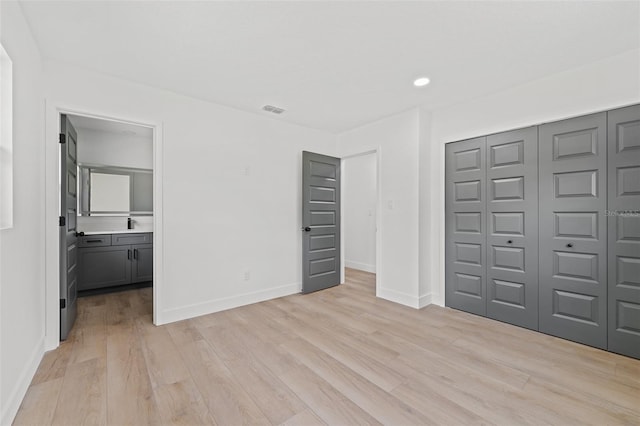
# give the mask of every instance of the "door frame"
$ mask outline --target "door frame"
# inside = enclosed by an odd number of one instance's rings
[[[344,199],[346,181],[347,181],[344,171],[345,160],[372,154],[375,155],[376,167],[376,206],[375,210],[376,218],[376,230],[375,245],[376,247],[375,284],[376,297],[379,297],[380,288],[382,288],[382,246],[381,242],[382,236],[382,221],[380,215],[382,209],[381,172],[380,174],[381,164],[381,150],[378,146],[377,148],[342,156],[340,165],[341,167],[341,192],[342,196],[341,209],[341,233],[340,237],[341,253],[341,268],[340,279],[341,283],[345,283],[345,246],[346,224],[344,207],[345,205]]]
[[[60,291],[59,258],[60,254],[58,217],[60,210],[60,151],[59,146],[60,118],[62,114],[67,114],[136,125],[153,129],[153,213],[154,217],[153,234],[154,249],[153,254],[153,271],[154,275],[153,290],[153,323],[157,325],[162,323],[159,310],[163,286],[163,188],[163,123],[154,119],[121,117],[110,113],[80,106],[69,105],[60,102],[45,100],[45,128],[44,143],[45,169],[44,173],[45,193],[45,221],[44,225],[45,235],[45,274],[44,278],[45,292],[45,299],[42,303],[43,315],[45,323],[45,351],[57,348],[60,343],[60,319],[59,307]]]

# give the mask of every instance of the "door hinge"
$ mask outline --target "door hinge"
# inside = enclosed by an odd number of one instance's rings
[[[66,299],[60,299],[60,309],[65,309],[66,307]]]
[[[62,133],[60,133],[59,136],[59,143],[61,144],[65,144],[66,142],[66,135]]]
[[[59,226],[65,226],[66,224],[66,218],[63,216],[59,216]]]

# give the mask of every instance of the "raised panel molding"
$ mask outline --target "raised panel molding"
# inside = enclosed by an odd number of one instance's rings
[[[335,225],[336,220],[335,219],[335,212],[331,211],[311,211],[310,214],[311,218],[310,219],[310,226],[326,226]]]
[[[598,212],[554,212],[555,222],[555,236],[558,237],[584,238],[593,239],[598,239]]]
[[[640,290],[640,258],[636,258],[620,256],[617,256],[617,285],[621,286],[634,287]]]
[[[616,217],[617,223],[617,235],[618,241],[629,242],[640,242],[640,215],[620,215]]]
[[[625,167],[617,169],[618,195],[621,196],[635,196],[640,195],[640,167]]]
[[[464,213],[455,213],[455,232],[476,233],[482,233],[482,216],[480,212],[466,212]]]
[[[492,234],[505,235],[514,235],[523,236],[525,227],[525,212],[496,212],[492,214]]]
[[[314,186],[310,186],[310,202],[323,203],[335,203],[336,200],[335,195],[336,191],[335,188],[328,187]]]
[[[454,165],[456,171],[463,171],[480,170],[480,149],[475,148],[473,149],[464,151],[456,152],[454,154]]]
[[[459,273],[455,273],[455,283],[454,291],[457,293],[476,298],[482,298],[482,278],[478,276],[471,275]]]
[[[589,253],[581,253],[554,251],[553,272],[554,276],[559,277],[593,281],[598,282],[598,255]]]
[[[473,181],[457,182],[454,183],[454,192],[455,196],[454,198],[456,202],[463,202],[480,201],[481,199],[480,193],[481,189],[481,183],[478,179]]]
[[[598,321],[598,298],[594,296],[589,295],[558,290],[553,291],[553,315],[576,321],[597,325]]]
[[[592,128],[568,133],[555,135],[553,139],[553,160],[564,160],[573,157],[582,157],[586,156],[597,155],[597,128]]]
[[[317,251],[330,249],[335,250],[336,245],[335,242],[335,234],[328,234],[324,235],[310,235],[310,251]]]
[[[513,247],[508,247],[492,246],[492,267],[512,270],[517,271],[525,271],[525,266],[524,261],[525,257],[523,248]]]
[[[491,168],[507,166],[520,164],[524,164],[524,141],[520,140],[520,141],[511,142],[503,144],[491,146],[490,149],[490,166]]]
[[[456,243],[456,262],[466,263],[471,264],[477,265],[481,265],[482,261],[482,247],[480,244]]]
[[[556,198],[571,197],[598,197],[597,187],[598,175],[597,170],[591,170],[589,171],[585,171],[561,173],[554,174],[554,189]]]
[[[492,179],[492,193],[493,195],[492,200],[496,201],[515,200],[524,200],[524,179],[521,175],[520,177],[516,177],[496,179]]]
[[[618,144],[617,148],[618,152],[640,149],[640,120],[638,121],[634,121],[623,123],[617,124],[617,134]]]
[[[525,285],[521,283],[517,283],[494,279],[491,281],[491,295],[490,300],[494,303],[499,303],[504,304],[521,309],[525,309]]]
[[[323,259],[311,260],[309,263],[309,276],[317,276],[325,274],[334,273],[336,269],[336,257],[329,257]]]
[[[318,177],[327,179],[332,180],[336,180],[336,167],[332,164],[324,163],[316,161],[310,161],[310,175],[314,177]]]
[[[640,336],[640,304],[632,303],[633,302],[617,301],[617,320],[616,329],[623,332],[630,333]]]

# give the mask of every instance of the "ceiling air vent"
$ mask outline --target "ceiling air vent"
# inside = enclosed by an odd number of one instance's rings
[[[266,105],[261,108],[265,111],[267,111],[276,114],[280,114],[284,112],[285,110],[281,108],[274,106],[270,105]]]

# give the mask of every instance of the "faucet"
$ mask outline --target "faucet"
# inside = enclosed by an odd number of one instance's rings
[[[132,229],[133,229],[132,219],[130,216],[127,221],[127,229],[131,230]]]

